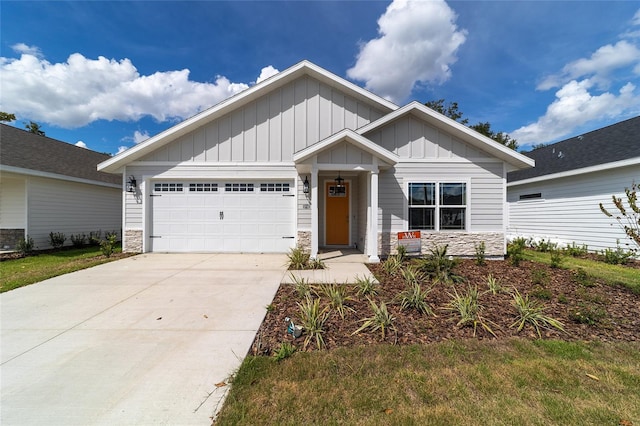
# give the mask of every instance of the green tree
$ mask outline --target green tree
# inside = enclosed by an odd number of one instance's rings
[[[15,114],[9,113],[4,112],[0,111],[0,122],[11,122],[16,120]]]
[[[517,150],[518,144],[516,140],[510,137],[507,133],[501,132],[496,132],[491,129],[491,124],[488,122],[480,122],[474,125],[468,126],[468,118],[463,118],[464,114],[459,109],[458,102],[450,102],[446,103],[444,99],[439,99],[437,100],[432,100],[425,103],[426,106],[464,125],[465,125],[478,132],[513,150]]]
[[[29,121],[29,123],[22,123],[25,124],[25,129],[30,132],[38,135],[45,136],[45,132],[41,129],[41,126],[37,123],[33,121]]]

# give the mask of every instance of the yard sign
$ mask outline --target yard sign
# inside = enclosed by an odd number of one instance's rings
[[[406,248],[406,253],[421,253],[421,235],[420,231],[408,231],[404,232],[398,232],[398,245]]]

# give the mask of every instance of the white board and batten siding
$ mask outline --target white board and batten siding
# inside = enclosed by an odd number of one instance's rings
[[[28,227],[27,233],[33,238],[36,246],[40,248],[50,248],[49,232],[63,232],[67,239],[66,244],[70,243],[71,234],[87,233],[94,231],[110,232],[115,231],[119,234],[122,227],[122,198],[120,189],[53,179],[29,177],[27,186],[28,206],[29,206],[27,219]]]
[[[606,217],[600,210],[599,203],[603,203],[608,210],[613,213],[617,212],[612,202],[612,194],[625,199],[624,188],[629,187],[635,181],[640,182],[640,172],[636,166],[613,169],[526,184],[510,183],[508,189],[508,203],[509,217],[508,234],[509,238],[521,237],[550,240],[564,246],[568,244],[587,245],[590,252],[616,247],[616,240],[620,240],[620,245],[625,249],[630,241],[614,219]],[[540,193],[540,198],[521,198]]]

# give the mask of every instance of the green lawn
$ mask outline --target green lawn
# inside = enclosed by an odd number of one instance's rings
[[[605,344],[512,339],[501,341],[483,341],[445,342],[431,345],[401,346],[379,345],[355,348],[298,353],[280,362],[268,357],[247,357],[238,371],[216,425],[296,425],[300,424],[403,425],[602,425],[640,424],[640,342]]]
[[[92,247],[64,249],[56,252],[39,254],[19,259],[0,261],[0,292],[4,292],[63,274],[109,262],[118,259],[118,256],[107,258],[103,255],[100,247],[90,246]],[[121,252],[120,247],[115,253]]]
[[[636,293],[640,294],[640,270],[620,265],[614,265],[588,259],[577,258],[569,256],[564,256],[561,267],[576,270],[580,268],[584,269],[587,274],[594,277],[602,279],[611,285],[624,285],[630,288]],[[525,259],[547,264],[551,264],[551,254],[547,252],[540,252],[532,250],[525,250]]]

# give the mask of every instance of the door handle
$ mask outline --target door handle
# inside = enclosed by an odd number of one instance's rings
[[[220,210],[219,215],[220,220],[223,220],[224,218],[224,213],[225,212],[221,211]]]

